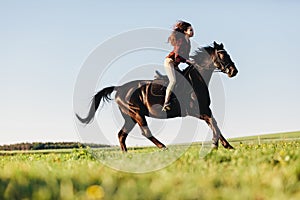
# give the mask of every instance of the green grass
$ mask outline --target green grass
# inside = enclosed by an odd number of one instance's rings
[[[282,133],[268,134],[254,136],[242,137],[237,138],[233,138],[228,141],[233,142],[248,142],[250,141],[259,142],[259,140],[265,140],[263,141],[270,140],[289,140],[294,139],[299,140],[300,138],[300,131],[297,131],[293,132]]]
[[[0,155],[0,199],[110,199],[185,199],[295,199],[300,199],[300,140],[277,140],[258,143],[256,138],[249,143],[234,142],[236,150],[230,151],[221,148],[217,151],[210,152],[203,158],[199,157],[200,145],[194,144],[178,159],[166,167],[153,172],[138,174],[128,173],[114,170],[102,164],[111,158],[123,160],[122,165],[131,165],[130,162],[137,162],[138,166],[153,165],[158,165],[165,160],[170,158],[173,154],[180,151],[185,146],[171,146],[168,151],[159,151],[155,148],[131,148],[128,154],[123,154],[118,150],[96,151],[101,162],[94,158],[95,152],[91,153],[88,149],[73,150],[69,152],[50,151],[46,153],[25,153],[4,154]],[[140,154],[146,155],[139,158]],[[282,138],[279,136],[272,139]]]

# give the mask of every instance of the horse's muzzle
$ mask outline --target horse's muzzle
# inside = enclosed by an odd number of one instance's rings
[[[231,78],[237,75],[238,71],[236,67],[234,66],[235,65],[231,66],[227,69],[229,69],[228,76],[229,77]]]

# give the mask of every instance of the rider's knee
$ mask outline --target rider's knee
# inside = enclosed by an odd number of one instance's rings
[[[168,67],[172,67],[174,64],[173,65],[174,61],[170,58],[166,58],[164,61],[164,66]]]

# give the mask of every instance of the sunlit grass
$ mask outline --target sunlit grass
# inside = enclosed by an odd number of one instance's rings
[[[218,151],[211,152],[201,159],[199,155],[200,145],[195,143],[178,159],[163,169],[149,173],[135,174],[118,171],[105,166],[95,158],[89,149],[82,149],[61,153],[56,151],[45,153],[33,153],[5,155],[0,156],[0,199],[123,199],[232,199],[300,199],[300,141],[271,141],[261,143],[253,142],[251,144],[236,142],[234,151],[229,151],[221,147]],[[130,148],[128,154],[123,154],[119,151],[113,151],[102,152],[103,157],[98,158],[103,160],[115,157],[122,159],[127,158],[125,164],[130,165],[130,162],[139,162],[140,165],[152,163],[157,165],[183,146],[173,146],[167,151],[158,151],[154,148]],[[148,152],[156,152],[155,157],[142,157],[146,160],[139,161],[129,157]]]

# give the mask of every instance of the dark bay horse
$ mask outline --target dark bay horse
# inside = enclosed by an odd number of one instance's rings
[[[77,118],[83,123],[87,124],[93,119],[101,101],[108,101],[112,92],[116,91],[115,96],[115,100],[118,105],[125,122],[118,134],[120,145],[122,151],[127,151],[125,140],[129,133],[137,123],[140,127],[143,135],[155,144],[159,148],[166,148],[166,146],[153,136],[147,124],[146,116],[157,118],[169,118],[191,116],[204,120],[213,131],[213,148],[218,148],[219,139],[224,147],[229,149],[233,148],[221,133],[216,121],[213,116],[210,107],[210,99],[208,85],[213,72],[218,70],[228,75],[228,77],[234,77],[238,72],[237,68],[224,48],[222,43],[218,45],[215,41],[213,46],[199,48],[191,58],[195,61],[195,65],[189,65],[178,77],[182,76],[182,84],[178,83],[173,92],[173,97],[170,111],[162,111],[162,106],[164,102],[164,96],[167,80],[163,77],[159,77],[160,82],[156,80],[139,80],[128,82],[121,86],[114,86],[105,88],[98,92],[93,98],[90,110],[86,118],[81,118],[76,114]]]

